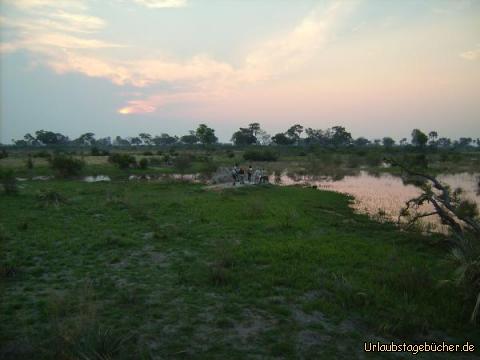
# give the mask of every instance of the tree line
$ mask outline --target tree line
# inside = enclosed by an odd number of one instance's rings
[[[278,133],[272,136],[262,129],[259,123],[251,123],[246,127],[242,127],[233,133],[230,141],[236,146],[263,145],[276,145],[289,146],[318,145],[328,147],[343,147],[354,146],[358,147],[377,146],[382,146],[386,148],[391,148],[395,146],[413,146],[419,148],[463,148],[475,146],[480,147],[480,138],[474,139],[470,137],[462,137],[457,140],[452,140],[446,137],[440,137],[436,131],[431,131],[427,134],[418,129],[412,130],[410,142],[406,137],[397,142],[392,137],[385,137],[378,139],[370,140],[364,137],[353,138],[351,134],[342,126],[334,126],[325,130],[321,129],[305,128],[299,124],[293,125],[284,132]],[[59,145],[108,147],[113,146],[169,146],[178,144],[191,145],[210,145],[217,144],[218,140],[214,129],[204,124],[200,124],[196,130],[192,130],[187,134],[179,137],[163,133],[159,135],[153,135],[146,133],[141,133],[137,136],[123,138],[119,136],[111,137],[96,138],[94,133],[88,132],[75,139],[71,139],[67,136],[60,133],[43,130],[36,131],[33,135],[28,133],[20,140],[11,139],[15,145],[21,147]]]

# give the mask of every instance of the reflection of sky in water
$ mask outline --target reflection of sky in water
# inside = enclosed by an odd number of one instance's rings
[[[272,177],[271,181],[286,185],[304,184],[315,185],[321,189],[330,190],[352,195],[356,198],[352,206],[358,211],[370,214],[378,214],[379,210],[384,211],[386,216],[396,220],[400,210],[404,205],[406,201],[420,194],[420,190],[412,185],[404,185],[401,178],[387,174],[382,174],[378,176],[369,175],[366,171],[362,171],[358,176],[345,176],[342,180],[333,181],[328,177],[293,175],[284,173],[278,178]],[[478,191],[478,182],[479,174],[458,173],[460,174],[442,175],[437,178],[442,182],[448,184],[454,189],[460,187],[465,190],[463,197],[475,200],[480,207],[480,197]],[[431,217],[427,221],[438,225],[438,219]],[[424,208],[428,211],[428,206]]]

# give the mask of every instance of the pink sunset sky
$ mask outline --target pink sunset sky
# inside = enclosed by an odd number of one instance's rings
[[[58,131],[74,136],[90,130],[100,136],[135,135],[140,132],[182,134],[202,123],[215,127],[221,140],[228,141],[237,127],[258,121],[270,133],[282,131],[295,122],[314,129],[343,125],[355,135],[373,138],[389,135],[397,139],[408,136],[413,127],[438,131],[441,136],[480,137],[480,1],[396,1],[366,0],[305,1],[267,0],[257,1],[199,0],[3,0],[0,6],[1,142],[40,129]]]

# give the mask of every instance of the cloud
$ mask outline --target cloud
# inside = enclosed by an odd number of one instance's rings
[[[149,8],[174,8],[183,7],[187,4],[186,0],[133,0],[137,3],[141,5],[145,6]]]
[[[93,38],[79,37],[78,33],[94,33],[105,26],[105,21],[82,12],[71,12],[60,9],[30,22],[24,19],[10,20],[9,26],[20,28],[20,37],[15,41],[1,46],[0,51],[9,52],[22,48],[44,56],[42,61],[58,73],[77,72],[91,77],[104,78],[119,86],[127,85],[142,88],[158,84],[171,84],[172,93],[131,100],[118,111],[122,114],[154,112],[160,107],[172,102],[193,101],[223,96],[231,90],[239,87],[267,81],[297,70],[312,59],[330,40],[337,24],[343,16],[351,11],[356,2],[334,1],[330,6],[315,9],[289,31],[254,46],[245,54],[244,61],[237,66],[213,58],[206,54],[197,54],[186,60],[172,58],[148,56],[131,60],[120,60],[119,56],[109,57],[106,53],[101,56],[94,49],[118,47],[121,45]],[[138,3],[154,8],[184,6],[186,1],[178,0],[134,0]],[[45,4],[52,4],[50,0],[24,0],[24,5]],[[65,29],[65,33],[59,32],[60,27]],[[148,54],[148,49],[139,52]]]
[[[10,4],[25,10],[43,8],[49,7],[60,8],[68,8],[80,10],[85,10],[86,8],[85,4],[83,0],[3,0],[6,4]]]
[[[92,34],[104,28],[106,24],[103,19],[85,14],[84,9],[79,1],[25,0],[20,1],[11,3],[25,10],[19,15],[8,17],[0,17],[0,25],[5,29],[14,29],[14,37],[8,41],[0,44],[0,52],[5,53],[21,49],[25,49],[35,53],[46,54],[51,54],[59,49],[96,49],[114,47],[119,47],[120,45],[111,43],[90,37],[86,38],[84,34]],[[74,10],[67,8],[73,4]]]
[[[353,3],[348,4],[337,1],[325,10],[320,9],[316,9],[300,22],[293,30],[281,37],[274,39],[262,44],[247,55],[245,67],[243,71],[246,79],[253,81],[264,80],[296,69],[300,67],[310,60],[323,45],[325,45],[331,33],[332,28],[335,22],[343,11],[347,10]]]
[[[461,57],[466,60],[471,61],[475,61],[479,59],[480,59],[480,48],[478,49],[476,49],[464,52],[460,54],[460,58]]]

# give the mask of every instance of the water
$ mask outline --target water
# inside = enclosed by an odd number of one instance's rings
[[[110,182],[111,180],[112,179],[108,176],[102,175],[99,175],[95,176],[88,176],[84,178],[83,177],[83,181],[90,183],[99,182]]]
[[[406,201],[419,195],[421,191],[413,185],[405,185],[400,177],[385,173],[378,175],[372,175],[362,170],[358,175],[350,176],[346,176],[341,179],[335,180],[330,177],[322,176],[302,175],[288,174],[285,172],[279,175],[272,175],[270,179],[272,183],[276,183],[280,185],[304,185],[315,186],[321,189],[335,191],[354,196],[352,207],[359,212],[371,215],[381,214],[388,219],[397,221],[400,211]],[[437,178],[442,182],[448,184],[454,189],[460,187],[465,190],[463,198],[475,201],[480,208],[480,195],[479,182],[480,174],[458,173],[459,174],[441,175]],[[444,230],[436,217],[424,218],[424,222],[433,226],[439,230]],[[430,209],[425,206],[424,210]]]

